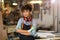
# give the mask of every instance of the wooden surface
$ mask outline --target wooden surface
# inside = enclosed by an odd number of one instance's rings
[[[3,25],[2,20],[2,16],[0,12],[0,40],[3,40],[3,33],[2,35],[3,28],[3,26],[2,23]]]
[[[54,38],[50,38],[42,39],[35,39],[38,40],[60,40],[60,37],[52,37]]]
[[[3,25],[2,14],[0,12],[0,40],[6,40],[7,38],[7,34],[5,29],[2,28],[4,28]]]

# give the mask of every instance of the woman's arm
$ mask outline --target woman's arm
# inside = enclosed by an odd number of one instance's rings
[[[21,33],[27,33],[27,30],[18,29],[17,31],[16,29],[16,32]]]
[[[35,35],[36,33],[36,25],[37,25],[34,19],[32,22],[32,28],[29,30],[27,31],[30,32],[30,35]]]
[[[30,32],[26,31],[28,30],[24,30],[18,29],[20,30],[16,30],[16,32],[24,35],[30,35]]]

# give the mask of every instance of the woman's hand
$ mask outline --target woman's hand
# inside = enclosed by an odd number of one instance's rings
[[[30,35],[30,33],[28,32],[26,33],[22,33],[20,34],[26,35]]]
[[[28,31],[27,30],[23,30],[19,29],[20,30],[16,30],[16,32],[20,33],[24,33]]]
[[[15,32],[17,32],[24,35],[30,35],[30,33],[26,30],[22,30],[20,29]]]

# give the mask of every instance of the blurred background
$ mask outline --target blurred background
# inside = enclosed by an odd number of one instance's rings
[[[60,0],[0,0],[0,13],[2,16],[0,19],[3,19],[1,21],[3,22],[1,24],[3,25],[2,29],[3,27],[2,31],[4,29],[3,33],[5,33],[6,37],[5,35],[6,39],[8,35],[8,39],[10,36],[10,39],[13,35],[15,30],[14,30],[16,27],[18,21],[22,16],[21,10],[20,10],[23,5],[27,4],[31,4],[33,8],[32,12],[31,12],[35,21],[37,25],[37,31],[42,30],[46,30],[44,31],[48,30],[46,31],[52,31],[58,33],[60,33]],[[11,35],[12,35],[12,36],[11,37]],[[14,35],[14,37],[15,37],[15,36]],[[11,38],[11,40],[12,40],[12,39]]]

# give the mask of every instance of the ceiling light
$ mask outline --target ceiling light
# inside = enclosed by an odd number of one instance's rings
[[[32,4],[37,3],[41,4],[43,2],[41,1],[30,1],[30,3],[34,3]]]
[[[15,4],[15,6],[19,4],[15,3],[13,3],[14,6]]]

